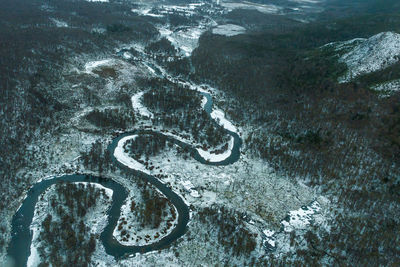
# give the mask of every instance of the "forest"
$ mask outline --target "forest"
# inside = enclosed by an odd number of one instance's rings
[[[59,184],[55,185],[55,193],[49,201],[50,208],[51,210],[43,221],[41,231],[39,235],[40,244],[38,247],[38,252],[41,258],[46,260],[38,266],[89,266],[90,259],[96,247],[98,237],[91,233],[89,228],[85,223],[85,216],[97,203],[99,198],[108,198],[103,189],[100,190],[89,184],[87,185],[68,184]]]
[[[118,129],[125,129],[128,127],[133,127],[135,123],[135,113],[131,110],[124,110],[119,109],[115,110],[111,109],[104,110],[94,109],[88,113],[85,117],[87,120],[96,126],[102,128],[112,128],[113,130]]]
[[[399,140],[400,96],[398,92],[387,98],[382,98],[366,85],[369,79],[396,74],[397,64],[388,70],[362,77],[357,81],[339,85],[337,78],[347,69],[333,58],[326,55],[324,50],[318,47],[330,42],[370,36],[382,31],[396,30],[400,24],[400,18],[397,13],[382,14],[376,13],[343,18],[320,21],[303,27],[296,25],[286,27],[285,32],[277,32],[268,28],[264,31],[229,38],[207,34],[200,37],[200,46],[193,52],[192,61],[196,71],[192,75],[194,79],[208,81],[231,96],[231,104],[227,103],[227,114],[235,121],[253,125],[254,130],[245,138],[245,146],[253,156],[265,158],[277,171],[295,180],[301,178],[318,190],[335,198],[343,209],[332,222],[335,227],[328,233],[322,231],[313,236],[313,244],[306,253],[298,251],[297,256],[287,260],[287,264],[296,262],[296,258],[310,262],[310,253],[316,253],[311,262],[318,263],[324,257],[332,258],[338,265],[382,265],[399,264],[399,248],[393,245],[399,242],[399,221],[395,211],[400,208],[399,195],[400,182],[399,178],[400,151]],[[320,251],[327,251],[320,258]],[[210,63],[206,58],[214,58]],[[372,234],[378,238],[371,239]]]
[[[255,250],[257,243],[255,239],[257,235],[249,232],[244,225],[240,213],[228,209],[223,207],[206,207],[198,212],[199,220],[210,228],[217,227],[216,233],[218,242],[225,248],[225,252],[229,255],[237,256],[241,255],[245,255],[246,257],[250,257],[251,252]]]
[[[142,81],[142,86],[147,85],[150,89],[143,96],[143,102],[156,116],[152,120],[153,125],[158,125],[168,129],[175,129],[179,132],[184,132],[191,135],[196,142],[207,148],[222,145],[228,141],[228,136],[225,132],[222,126],[218,125],[201,107],[201,96],[198,92],[184,88],[180,85],[171,82],[167,80],[153,79],[148,81]]]
[[[399,1],[353,0],[331,0],[324,12],[311,15],[306,24],[291,16],[265,14],[252,10],[237,9],[224,15],[219,22],[226,23],[234,22],[247,28],[247,33],[230,37],[215,35],[208,31],[200,37],[198,47],[189,58],[175,57],[176,50],[166,38],[158,39],[157,23],[166,22],[175,27],[184,24],[195,26],[197,17],[186,17],[174,12],[162,18],[138,16],[129,11],[136,6],[129,1],[96,2],[63,0],[5,0],[0,2],[0,136],[0,166],[0,211],[9,219],[22,201],[23,193],[44,174],[59,173],[44,161],[50,146],[59,144],[70,131],[68,121],[84,108],[113,103],[125,107],[114,109],[94,108],[83,118],[100,130],[89,141],[97,139],[78,152],[76,162],[88,170],[102,174],[117,170],[106,147],[112,131],[136,126],[137,119],[131,110],[130,96],[136,87],[120,86],[108,103],[103,103],[98,88],[108,79],[114,79],[118,73],[112,68],[104,69],[104,80],[78,73],[69,67],[74,66],[78,71],[84,69],[84,62],[101,59],[114,53],[116,47],[134,42],[143,44],[144,50],[172,74],[200,83],[207,83],[223,92],[226,99],[217,103],[231,121],[245,129],[242,151],[248,158],[262,158],[278,174],[311,187],[319,195],[327,196],[335,207],[330,230],[312,228],[304,234],[295,231],[290,234],[290,246],[296,250],[277,259],[269,258],[257,259],[251,256],[256,247],[256,237],[246,229],[237,212],[228,208],[211,207],[198,211],[199,220],[216,233],[219,244],[228,255],[250,257],[255,266],[285,266],[324,265],[328,262],[338,266],[400,266],[400,221],[398,214],[400,203],[400,91],[386,97],[373,90],[372,85],[390,79],[400,79],[398,63],[384,70],[361,76],[351,82],[340,84],[336,80],[347,70],[332,53],[321,47],[327,43],[371,36],[384,31],[400,31]],[[96,239],[84,225],[84,217],[102,193],[95,190],[67,185],[57,185],[59,197],[48,202],[54,212],[48,215],[42,225],[40,254],[45,255],[51,265],[86,266],[96,246]],[[146,90],[143,101],[156,115],[151,122],[160,128],[182,133],[208,150],[225,144],[229,136],[201,108],[201,95],[165,80],[138,78],[137,87]],[[130,203],[132,211],[139,212],[142,224],[156,228],[170,207],[167,201],[152,191],[143,190],[145,203]],[[126,145],[126,150],[137,158],[154,156],[173,144],[160,135],[143,135]],[[4,219],[0,223],[0,252],[5,252],[11,234],[10,223]],[[117,173],[139,184],[140,179],[121,170]],[[260,3],[281,3],[285,1],[256,0]],[[55,18],[69,26],[58,27]],[[68,251],[68,256],[60,257],[59,250]],[[137,52],[132,48],[127,50],[134,56]],[[181,5],[187,1],[177,0]]]
[[[18,172],[31,164],[38,155],[32,153],[27,148],[30,144],[45,134],[56,134],[62,132],[65,118],[70,118],[73,112],[77,107],[71,102],[67,105],[55,96],[67,97],[71,95],[69,88],[64,88],[60,85],[64,64],[71,63],[71,58],[93,53],[102,53],[107,51],[117,43],[129,40],[148,40],[159,33],[154,26],[137,16],[124,13],[127,7],[119,4],[109,5],[106,10],[103,3],[65,0],[44,2],[36,0],[6,0],[0,2],[0,112],[1,116],[0,123],[0,147],[0,163],[2,167],[0,171],[1,183],[0,210],[9,212],[16,210],[18,204],[16,200],[34,180]],[[4,219],[0,223],[0,247],[3,252],[7,248],[3,235],[11,232]],[[51,15],[66,22],[70,27],[55,27]],[[107,30],[104,34],[100,34],[92,29],[101,27]],[[119,31],[115,25],[124,25],[125,31]]]

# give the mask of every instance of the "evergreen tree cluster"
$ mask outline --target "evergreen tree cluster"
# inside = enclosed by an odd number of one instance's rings
[[[147,91],[143,96],[143,103],[149,108],[154,111],[159,112],[171,113],[177,110],[185,109],[187,112],[196,111],[200,109],[201,103],[201,97],[199,93],[195,91],[187,89],[173,83],[168,86],[160,88]]]
[[[222,207],[211,206],[202,209],[198,213],[200,221],[209,227],[216,227],[217,229],[216,233],[218,241],[225,249],[225,253],[235,256],[243,255],[248,256],[255,250],[257,243],[255,238],[258,234],[252,234],[246,229],[240,214],[232,210]]]
[[[128,127],[133,127],[135,123],[135,116],[133,110],[117,109],[108,109],[104,110],[94,109],[85,116],[88,121],[98,127],[104,128],[121,129],[125,129]]]
[[[55,193],[50,200],[51,213],[43,220],[41,231],[39,235],[40,244],[38,250],[40,258],[43,259],[39,266],[88,266],[92,255],[96,247],[98,237],[91,233],[89,228],[85,224],[86,219],[85,216],[90,209],[96,205],[97,201],[101,195],[106,198],[104,189],[100,190],[89,184],[86,187],[82,184],[59,184],[55,185]]]
[[[164,150],[167,144],[173,144],[168,142],[166,137],[162,135],[152,134],[141,134],[134,139],[130,139],[125,142],[124,147],[125,151],[134,157],[134,158],[139,159],[143,156],[145,156],[147,160],[151,156],[155,156],[159,154],[163,150]]]
[[[104,148],[102,143],[99,141],[95,141],[92,145],[89,151],[87,152],[82,152],[81,155],[80,160],[85,168],[96,170],[100,173],[104,171],[110,170],[112,171],[116,169],[115,165],[112,161],[111,156],[109,152],[106,148]]]

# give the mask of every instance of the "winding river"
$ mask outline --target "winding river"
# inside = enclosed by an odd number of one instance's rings
[[[190,218],[189,213],[189,208],[178,194],[154,176],[145,173],[138,170],[132,169],[118,161],[113,152],[122,138],[135,134],[150,133],[156,135],[162,135],[162,133],[144,130],[136,130],[136,131],[124,133],[113,140],[108,149],[114,164],[149,182],[164,194],[176,208],[178,212],[178,222],[176,227],[166,236],[157,242],[148,245],[140,246],[125,246],[119,243],[113,236],[113,231],[117,225],[118,220],[120,216],[121,208],[127,197],[128,193],[124,186],[113,180],[89,175],[81,174],[67,175],[50,179],[43,180],[33,185],[28,192],[26,197],[21,206],[13,217],[12,222],[12,237],[11,242],[8,248],[8,254],[15,262],[16,266],[26,266],[28,258],[30,254],[30,247],[32,240],[32,233],[30,230],[36,204],[40,195],[50,186],[57,183],[89,182],[96,183],[113,190],[112,203],[111,208],[107,211],[108,219],[108,223],[101,234],[100,239],[105,248],[106,253],[113,256],[118,259],[137,253],[143,253],[161,249],[167,247],[185,233]],[[212,165],[227,165],[236,162],[240,156],[240,152],[241,140],[238,134],[225,128],[226,133],[233,137],[233,145],[230,156],[220,162],[210,162],[203,158],[196,149],[191,145],[176,139],[170,136],[166,136],[168,140],[182,147],[189,149],[193,158],[203,164]],[[212,111],[212,96],[208,93],[200,93],[208,99],[204,106],[205,111],[210,115]]]

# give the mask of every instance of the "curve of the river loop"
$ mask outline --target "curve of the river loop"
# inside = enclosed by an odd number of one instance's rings
[[[113,163],[138,177],[146,180],[163,193],[176,208],[178,212],[178,220],[177,225],[167,236],[156,242],[148,245],[140,246],[126,246],[119,243],[113,236],[113,232],[120,216],[121,207],[128,196],[128,192],[121,184],[111,179],[107,179],[90,175],[80,174],[66,175],[49,179],[43,180],[33,185],[29,190],[26,197],[21,206],[13,217],[12,222],[12,236],[10,244],[8,248],[8,256],[12,258],[16,266],[26,266],[28,258],[30,254],[30,247],[32,240],[32,234],[30,230],[36,204],[40,195],[50,186],[62,182],[91,182],[100,184],[113,190],[112,204],[108,212],[108,223],[101,234],[100,238],[105,248],[106,253],[120,259],[129,255],[137,253],[144,253],[165,248],[180,237],[185,233],[190,218],[189,213],[189,208],[178,194],[154,176],[145,173],[138,170],[132,169],[119,162],[115,157],[113,153],[119,142],[124,137],[135,134],[147,134],[162,135],[162,133],[145,130],[136,130],[136,131],[125,133],[115,138],[109,146],[108,151],[111,155]],[[178,140],[170,136],[165,136],[168,140],[182,147],[189,149],[193,158],[201,163],[209,165],[227,165],[236,162],[240,156],[240,152],[241,140],[237,133],[225,129],[226,133],[230,135],[234,138],[234,144],[230,156],[219,162],[210,162],[201,157],[197,150],[191,145]],[[206,93],[201,93],[207,98],[207,102],[204,107],[205,111],[210,115],[212,108],[212,98],[210,94]]]

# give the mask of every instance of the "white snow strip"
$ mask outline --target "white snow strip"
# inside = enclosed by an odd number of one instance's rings
[[[198,148],[196,149],[202,158],[203,158],[207,161],[212,162],[220,162],[226,159],[231,155],[233,146],[234,144],[234,139],[232,136],[228,144],[228,149],[222,153],[220,154],[213,154],[208,151],[202,150],[204,149]]]
[[[89,74],[92,74],[94,69],[98,68],[99,66],[103,66],[112,64],[113,60],[111,59],[104,59],[106,60],[92,61],[85,64],[85,72]]]
[[[32,240],[30,248],[30,255],[28,258],[27,263],[27,267],[32,267],[37,266],[41,263],[39,255],[37,248],[37,247],[33,242],[33,240],[37,240],[40,232],[40,228],[38,226],[34,226],[32,224],[30,228],[32,232]]]
[[[201,104],[201,106],[204,110],[206,104],[208,101],[206,96],[203,96]]]
[[[320,0],[289,0],[292,2],[301,3],[316,4],[323,2]]]
[[[162,17],[165,16],[161,14],[157,14],[151,13],[151,11],[152,9],[146,8],[148,9],[131,9],[132,12],[142,16],[158,17]]]
[[[121,163],[130,168],[135,170],[139,170],[148,174],[149,174],[149,170],[146,170],[145,166],[140,163],[132,158],[126,153],[125,154],[124,149],[123,147],[126,141],[130,140],[134,140],[139,136],[137,135],[130,135],[132,136],[127,136],[123,138],[119,141],[117,146],[114,151],[114,157]]]
[[[222,6],[230,11],[231,11],[235,9],[243,9],[256,10],[262,13],[269,14],[275,14],[279,13],[282,9],[282,7],[271,4],[269,5],[265,5],[248,2],[237,3],[235,2],[222,2],[221,5]]]
[[[144,92],[142,91],[137,93],[131,97],[132,105],[133,109],[139,112],[139,114],[146,117],[153,118],[154,116],[141,102],[141,97],[143,96]]]
[[[210,114],[213,119],[217,121],[217,123],[226,129],[232,132],[237,133],[238,131],[236,127],[229,121],[225,118],[225,115],[223,111],[219,109],[215,109]]]
[[[56,26],[57,27],[61,28],[64,27],[68,27],[68,24],[65,22],[64,21],[53,18],[50,18],[50,19]]]
[[[231,24],[227,24],[225,25],[220,25],[212,30],[212,33],[217,35],[232,36],[233,36],[245,33],[246,31],[247,30],[243,27],[238,25]]]
[[[128,52],[124,52],[123,55],[124,58],[127,59],[131,59],[132,58],[132,54]]]

